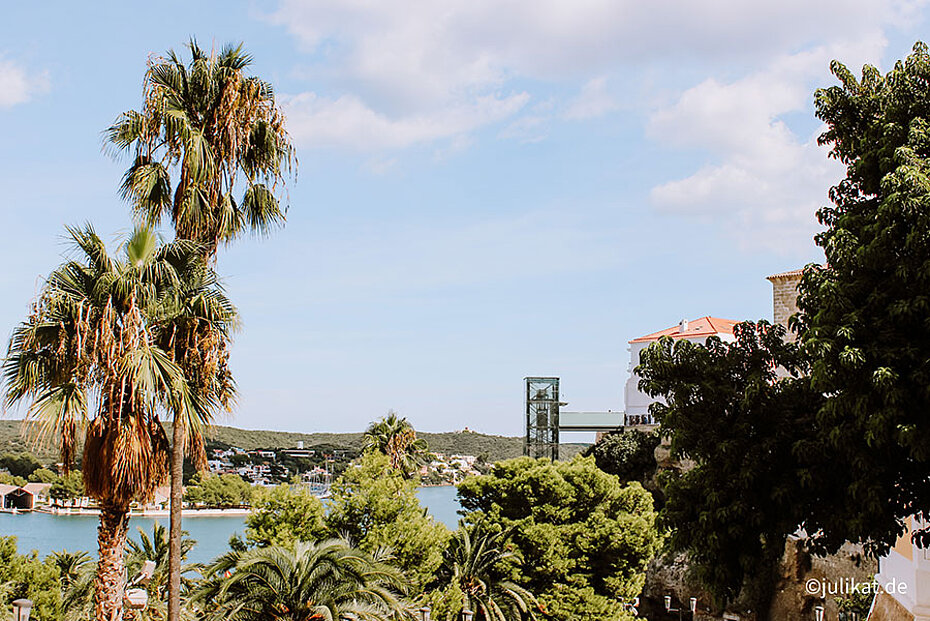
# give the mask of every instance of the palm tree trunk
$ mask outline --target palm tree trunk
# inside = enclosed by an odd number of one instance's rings
[[[173,426],[173,434],[171,462],[170,509],[168,606],[168,621],[179,621],[180,615],[181,553],[182,508],[183,498],[184,429],[175,419]]]
[[[108,505],[100,505],[100,524],[98,528],[98,551],[99,557],[95,582],[95,617],[97,621],[121,621],[126,578],[124,574],[124,555],[129,519],[127,506]]]

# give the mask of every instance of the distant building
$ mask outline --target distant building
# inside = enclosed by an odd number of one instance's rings
[[[28,483],[22,488],[33,495],[34,499],[34,506],[49,504],[50,492],[52,484],[48,483],[42,483],[34,482],[32,483]]]
[[[641,379],[634,370],[640,361],[640,354],[644,349],[664,336],[677,340],[683,339],[702,344],[711,336],[718,336],[721,340],[730,342],[734,341],[733,328],[737,321],[706,316],[693,320],[683,320],[677,325],[629,341],[630,363],[628,370],[629,375],[625,389],[625,426],[651,425],[655,423],[648,411],[649,405],[657,400],[638,390],[638,383]]]

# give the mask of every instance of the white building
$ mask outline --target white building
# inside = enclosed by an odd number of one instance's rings
[[[898,539],[894,547],[884,556],[879,559],[879,571],[875,578],[878,588],[878,592],[868,617],[868,621],[930,621],[930,549],[922,549],[910,540],[915,527],[919,529],[926,528],[928,524],[919,522],[914,518],[908,518],[906,523],[907,529]]]
[[[691,321],[683,320],[677,325],[657,332],[633,339],[629,342],[630,362],[628,370],[629,376],[625,389],[625,425],[630,426],[655,424],[647,409],[656,400],[639,390],[638,383],[641,378],[633,371],[640,363],[640,354],[644,349],[664,336],[677,340],[683,339],[702,344],[711,336],[716,336],[727,342],[734,341],[733,326],[738,322],[731,320],[706,316]]]

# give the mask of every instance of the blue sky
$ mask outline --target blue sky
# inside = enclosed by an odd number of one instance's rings
[[[132,224],[116,192],[125,164],[101,153],[101,132],[121,112],[139,105],[146,58],[196,37],[204,46],[242,40],[255,59],[253,71],[274,83],[301,160],[297,179],[291,182],[288,225],[268,239],[244,239],[221,253],[219,269],[245,320],[232,357],[242,397],[229,425],[302,431],[355,431],[393,407],[424,431],[469,428],[515,435],[522,432],[522,377],[535,374],[560,375],[570,409],[621,409],[629,356],[626,341],[690,317],[771,318],[771,290],[764,276],[817,260],[814,213],[842,172],[815,143],[820,127],[813,115],[812,90],[833,84],[827,66],[834,57],[857,69],[867,62],[884,68],[905,55],[926,27],[926,2],[881,0],[640,2],[633,0],[466,1],[285,0],[280,2],[117,3],[9,3],[0,26],[0,258],[0,329],[5,335],[23,318],[43,276],[61,261],[63,225],[90,221],[113,241]]]

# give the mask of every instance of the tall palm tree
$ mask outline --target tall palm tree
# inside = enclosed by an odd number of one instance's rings
[[[363,450],[380,452],[388,456],[392,468],[399,470],[408,475],[413,471],[428,449],[426,441],[417,437],[416,432],[406,418],[398,417],[397,413],[391,410],[388,415],[377,421],[371,423],[363,435]]]
[[[479,523],[474,525],[460,524],[460,528],[456,530],[444,555],[443,563],[439,572],[440,583],[457,585],[464,596],[464,607],[475,612],[477,621],[506,621],[528,619],[536,619],[535,611],[540,607],[536,598],[526,589],[506,579],[500,568],[502,562],[515,557],[514,553],[505,550],[503,544],[509,532],[492,532]]]
[[[218,245],[231,242],[247,230],[263,234],[286,220],[279,196],[286,174],[296,167],[296,158],[270,83],[245,73],[252,60],[239,43],[208,54],[192,39],[187,46],[192,57],[187,64],[175,51],[151,59],[144,79],[142,108],[122,113],[107,131],[107,141],[118,152],[127,152],[134,158],[123,179],[122,192],[138,217],[154,226],[166,217],[171,220],[178,238],[203,243],[205,260],[214,260]],[[185,451],[197,460],[204,421],[175,419],[172,432],[170,547],[169,621],[177,621],[179,612],[181,511],[183,492],[183,463]],[[225,343],[193,330],[177,341],[174,354],[188,375],[195,375],[198,358],[190,352],[200,342],[199,351],[205,351],[204,344],[211,344],[219,349],[206,357],[223,360]],[[241,188],[243,193],[238,201],[234,193]]]
[[[403,617],[406,608],[401,598],[407,585],[400,571],[384,563],[378,555],[372,555],[352,547],[343,540],[335,539],[313,543],[297,542],[291,547],[273,546],[229,553],[218,558],[206,571],[206,577],[194,598],[204,607],[205,618],[209,620],[238,621],[325,621],[342,619],[342,615],[353,614],[361,621],[386,621]]]
[[[168,438],[157,416],[158,408],[178,409],[190,400],[184,373],[154,341],[149,318],[155,315],[166,294],[180,279],[175,267],[191,254],[190,244],[159,245],[151,230],[138,228],[122,247],[122,257],[112,258],[98,235],[89,224],[84,229],[68,228],[76,256],[50,274],[27,320],[14,330],[3,366],[5,397],[8,406],[26,399],[32,400],[26,417],[38,421],[41,439],[57,438],[66,470],[71,466],[81,435],[84,439],[82,470],[86,494],[96,499],[100,512],[97,570],[94,585],[95,617],[101,621],[117,621],[121,616],[124,585],[124,554],[130,502],[150,500],[168,473]]]

